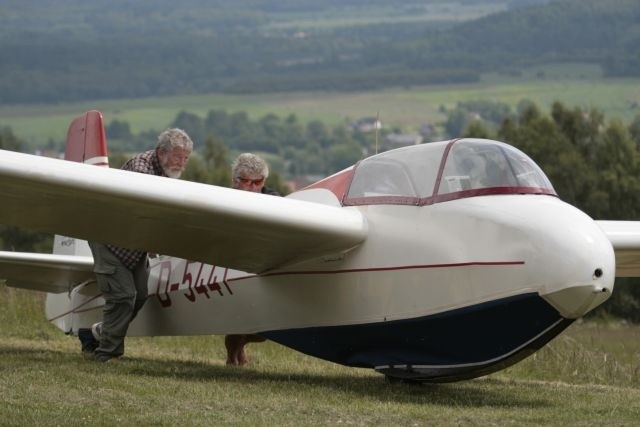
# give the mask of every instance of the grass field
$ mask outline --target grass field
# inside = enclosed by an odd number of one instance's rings
[[[270,342],[249,346],[251,362],[248,368],[229,368],[224,365],[223,343],[220,337],[129,338],[126,358],[109,364],[96,364],[81,358],[76,338],[66,337],[43,319],[43,295],[0,287],[0,425],[238,425],[378,425],[382,426],[467,425],[637,425],[640,418],[640,327],[617,323],[576,323],[535,355],[504,371],[483,378],[459,383],[420,385],[390,384],[373,371],[343,367],[306,356]]]
[[[459,101],[486,99],[507,103],[515,107],[521,99],[533,99],[545,112],[556,99],[571,107],[596,108],[604,112],[608,120],[615,118],[628,122],[640,113],[640,109],[631,107],[633,102],[640,103],[640,79],[602,79],[594,68],[568,64],[561,67],[551,66],[532,69],[519,78],[500,76],[486,76],[482,83],[470,85],[432,86],[390,89],[372,92],[335,93],[329,92],[231,96],[217,94],[87,102],[60,105],[0,106],[0,126],[10,126],[16,135],[29,143],[32,148],[44,146],[48,140],[64,141],[69,121],[86,110],[97,109],[102,112],[106,123],[114,119],[125,120],[130,124],[134,133],[151,129],[161,130],[169,126],[179,111],[184,110],[203,116],[211,109],[223,109],[229,112],[246,111],[255,119],[271,112],[283,117],[294,112],[302,121],[316,119],[332,124],[378,114],[386,127],[396,126],[408,130],[417,130],[422,123],[439,123],[445,119],[439,107],[453,107]],[[542,80],[533,77],[541,71],[549,78]]]
[[[394,4],[384,5],[367,5],[363,8],[354,7],[323,10],[315,10],[311,12],[284,12],[275,17],[274,22],[265,28],[270,29],[286,29],[303,31],[342,27],[352,27],[362,25],[387,24],[394,23],[420,23],[424,25],[441,22],[460,22],[475,19],[508,9],[505,1],[497,1],[492,4],[457,3],[453,8],[450,2],[443,1],[439,3],[435,2],[406,4],[399,7]]]

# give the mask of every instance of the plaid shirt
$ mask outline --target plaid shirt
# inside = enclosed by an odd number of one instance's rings
[[[167,177],[160,164],[159,159],[155,150],[150,150],[135,156],[127,161],[122,168],[124,170],[154,175]],[[128,268],[133,270],[142,257],[146,256],[146,251],[134,250],[111,245],[106,245],[113,254]]]

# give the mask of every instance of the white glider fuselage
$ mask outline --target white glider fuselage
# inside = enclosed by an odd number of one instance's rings
[[[540,195],[500,195],[468,198],[428,206],[380,205],[349,207],[360,210],[367,219],[370,234],[365,242],[349,252],[257,275],[166,256],[155,257],[150,261],[151,273],[149,287],[151,298],[145,310],[150,312],[148,322],[142,312],[131,332],[146,335],[253,333],[286,329],[375,323],[421,317],[509,297],[533,293],[545,298],[563,317],[574,319],[583,315],[607,299],[613,288],[615,260],[611,244],[593,220],[580,211],[552,196]],[[182,321],[158,322],[158,316],[176,318]],[[572,297],[562,298],[556,296],[564,293]]]
[[[359,210],[366,217],[369,232],[367,240],[351,251],[257,275],[162,256],[152,259],[149,287],[151,298],[131,329],[131,334],[160,335],[257,333],[308,354],[347,365],[371,367],[391,376],[430,381],[446,381],[474,377],[500,369],[530,354],[611,295],[615,274],[615,260],[612,246],[596,223],[582,212],[550,195],[494,195],[466,198],[428,206],[374,205],[345,208]]]

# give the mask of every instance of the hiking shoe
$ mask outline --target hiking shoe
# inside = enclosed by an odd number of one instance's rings
[[[116,359],[116,358],[107,354],[92,352],[90,353],[86,352],[82,354],[86,360],[96,362],[103,363],[107,363],[112,361]]]
[[[115,358],[111,356],[105,354],[101,354],[95,353],[95,355],[94,360],[101,363],[107,363],[113,360],[115,360]]]
[[[93,337],[98,341],[100,341],[102,334],[102,329],[103,323],[99,322],[92,325],[91,330]]]
[[[90,328],[80,328],[78,331],[78,337],[81,344],[81,348],[82,352],[92,352],[99,347],[99,341],[95,339],[92,332]]]

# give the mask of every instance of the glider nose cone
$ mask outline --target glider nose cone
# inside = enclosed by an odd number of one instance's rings
[[[554,243],[549,245],[540,268],[546,268],[545,276],[547,281],[541,294],[564,318],[579,318],[604,302],[610,297],[613,290],[615,275],[615,256],[611,243],[603,232],[592,219],[580,211],[572,207],[563,213],[561,219],[555,218],[552,224],[547,224],[549,232],[544,238]]]
[[[613,280],[607,280],[602,277],[597,278],[595,274],[592,283],[580,283],[568,284],[565,288],[542,296],[546,300],[553,306],[554,306],[563,317],[573,319],[581,317],[598,306],[606,301],[611,295],[613,288]]]

